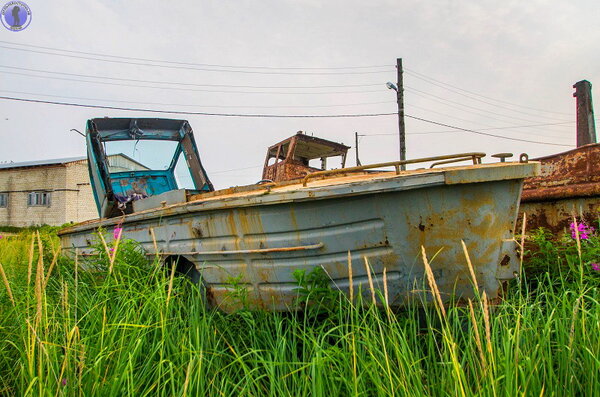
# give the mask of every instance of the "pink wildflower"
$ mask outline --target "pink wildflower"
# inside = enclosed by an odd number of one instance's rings
[[[596,263],[592,263],[591,266],[594,271],[600,272],[600,264]]]
[[[583,240],[587,240],[590,236],[591,232],[592,234],[595,229],[591,226],[588,226],[584,223],[578,223],[576,226],[575,222],[570,223],[571,234],[573,239],[576,239],[578,234],[580,239]]]
[[[113,235],[115,240],[119,239],[121,235],[123,230],[122,227],[118,226],[116,227],[115,227],[113,231]]]

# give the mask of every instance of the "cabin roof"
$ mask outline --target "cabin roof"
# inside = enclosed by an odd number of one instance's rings
[[[181,131],[189,127],[188,121],[184,120],[153,118],[95,118],[88,121],[88,125],[93,125],[102,141],[135,140],[141,139],[148,140],[169,140],[180,141],[182,136]]]
[[[345,154],[350,147],[343,144],[312,136],[306,135],[299,131],[297,134],[278,143],[269,147],[269,153],[275,155],[276,155],[278,145],[287,146],[294,140],[296,141],[295,156],[308,159],[312,159]]]

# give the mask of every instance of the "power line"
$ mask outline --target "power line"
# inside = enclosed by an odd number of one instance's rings
[[[143,112],[186,115],[212,116],[225,117],[261,118],[342,118],[371,117],[397,115],[397,112],[389,113],[377,113],[355,114],[316,115],[290,115],[268,114],[255,114],[225,113],[197,112],[166,110],[148,109],[123,107],[100,105],[74,103],[54,101],[48,101],[36,99],[29,99],[0,96],[0,99],[25,102],[46,104],[87,108]]]
[[[230,117],[263,118],[342,118],[371,117],[397,115],[397,112],[389,113],[351,114],[323,115],[288,115],[266,114],[246,114],[224,113],[192,112],[150,109],[134,108],[72,103],[19,98],[12,97],[0,96],[0,99],[25,102],[77,107],[86,108],[91,108],[143,112],[187,115]],[[528,140],[516,138],[512,138],[454,126],[447,124],[421,118],[406,114],[406,117],[428,123],[473,133],[502,139],[525,142],[558,146],[573,146],[546,142]]]
[[[476,134],[499,138],[509,140],[524,142],[540,144],[544,144],[556,146],[572,146],[574,145],[569,145],[547,142],[536,141],[517,138],[513,138],[494,134],[487,133],[470,129],[467,129],[446,124],[409,115],[406,115],[406,117],[410,118],[424,122],[458,130],[459,130]]]
[[[151,80],[130,79],[105,76],[98,76],[82,74],[53,71],[38,69],[25,68],[5,65],[0,65],[1,68],[4,68],[18,70],[41,73],[53,74],[65,76],[79,77],[108,80],[157,84],[163,84],[189,86],[204,87],[238,88],[276,89],[307,89],[330,88],[350,88],[365,87],[382,86],[381,82],[377,83],[363,84],[333,85],[307,86],[266,86],[244,85],[212,84],[206,84],[178,82]]]
[[[382,90],[366,90],[344,91],[330,91],[308,92],[282,92],[260,91],[219,90],[189,88],[175,87],[165,87],[145,85],[140,85],[120,83],[114,83],[102,81],[91,81],[64,77],[48,76],[41,76],[17,72],[0,71],[0,73],[7,74],[38,78],[43,78],[56,80],[81,82],[122,87],[124,86],[128,87],[145,88],[180,91],[206,92],[221,93],[244,94],[263,94],[286,95],[309,95],[332,94],[365,93],[369,93],[382,92]]]
[[[14,94],[32,95],[37,96],[68,99],[83,100],[107,102],[125,103],[129,103],[151,105],[174,106],[208,108],[280,108],[322,108],[339,107],[360,106],[365,105],[388,104],[391,102],[389,101],[355,103],[341,104],[319,105],[298,105],[284,106],[280,105],[272,106],[250,105],[212,105],[190,104],[154,102],[138,101],[130,101],[100,98],[79,97],[75,96],[56,95],[44,94],[33,92],[6,90],[0,89],[0,92],[4,92]]]
[[[517,107],[524,108],[541,112],[553,114],[558,114],[563,115],[572,116],[572,114],[541,109],[521,105],[507,101],[493,98],[471,91],[464,89],[448,83],[443,82],[427,76],[421,73],[408,69],[404,68],[404,71],[416,78],[429,82],[428,80],[444,85],[469,94],[483,98],[497,102],[506,104]],[[446,89],[450,91],[454,91],[444,87],[440,87]]]
[[[502,127],[482,128],[475,130],[477,131],[500,130],[519,128],[533,127],[554,125],[565,124],[572,124],[576,122],[563,122],[561,123],[549,123],[529,125],[523,125],[507,127]],[[445,133],[460,132],[456,130],[445,130],[443,131],[433,131],[410,133],[406,134],[415,135],[441,134]],[[360,136],[397,136],[397,133],[379,133],[375,134],[364,134]]]
[[[414,108],[424,110],[429,113],[433,113],[441,115],[447,117],[465,122],[472,123],[479,125],[492,129],[498,128],[490,124],[475,121],[457,117],[453,115],[440,112],[413,104],[411,104],[406,108]],[[542,134],[536,134],[528,132],[522,132],[522,134],[540,136],[546,138],[550,137],[555,138],[565,138],[565,133],[559,133],[559,135],[546,133]],[[524,126],[523,125],[513,124],[512,125],[500,127],[503,129],[510,129]],[[551,125],[572,124],[576,122],[561,122],[559,123],[546,123]],[[487,117],[491,119],[497,120],[503,123],[508,123],[504,120],[502,120],[491,117]],[[477,130],[484,130],[487,128],[477,128]],[[536,127],[523,127],[525,128],[538,128]],[[537,126],[537,124],[531,124],[531,126]],[[473,112],[469,113],[478,114]],[[446,105],[452,107],[452,105]]]
[[[475,101],[486,104],[492,106],[496,108],[504,109],[515,113],[522,114],[535,117],[547,117],[539,114],[535,114],[530,112],[525,112],[520,110],[516,110],[510,107],[487,101],[468,95],[457,90],[452,89],[444,86],[413,75],[413,77],[417,78],[428,83],[469,99]],[[535,111],[556,115],[567,115],[572,116],[571,114],[548,111],[537,110]],[[565,120],[563,119],[554,119],[557,120]]]
[[[409,87],[404,88],[411,92],[415,92],[420,93],[429,97],[435,98],[439,101],[447,102],[452,103],[465,108],[472,109],[483,112],[506,118],[518,120],[528,122],[537,122],[537,121],[504,114],[495,112],[489,110],[476,107],[468,105],[455,101],[440,97],[436,95],[423,91]],[[564,119],[553,119],[559,121],[569,121]],[[542,117],[540,116],[534,116],[537,117]]]
[[[381,104],[389,102],[386,101],[357,103],[353,104],[325,105],[269,106],[239,106],[217,105],[196,105],[169,103],[134,101],[107,100],[81,97],[57,96],[35,93],[18,91],[0,90],[0,91],[31,95],[37,95],[49,97],[99,101],[107,101],[123,103],[132,103],[171,106],[195,106],[213,108],[270,108],[322,108]],[[126,86],[172,90],[196,91],[230,93],[236,93],[281,94],[283,95],[288,94],[292,95],[299,94],[321,94],[362,92],[380,92],[379,90],[371,91],[366,90],[360,91],[346,91],[342,92],[334,91],[322,92],[284,93],[244,91],[201,90],[172,87],[157,87],[141,85],[132,85],[103,82],[90,81],[75,79],[51,77],[52,76],[39,76],[12,72],[0,71],[0,73],[16,74],[31,77],[46,78],[71,81],[77,81],[88,82],[94,84],[98,84],[118,86]],[[462,119],[455,116],[446,116],[469,122],[469,120]],[[443,114],[432,110],[427,110],[434,113]],[[411,106],[419,108],[416,104]],[[537,136],[546,136],[549,134],[541,135]],[[498,121],[506,122],[503,119]],[[532,136],[537,134],[528,134]]]
[[[462,112],[464,112],[480,116],[490,120],[495,120],[506,124],[513,125],[518,125],[518,123],[510,122],[504,119],[503,119],[474,111],[463,109],[462,107],[433,98],[431,98],[413,91],[412,95],[420,96],[432,101],[440,103],[450,108],[457,109]],[[561,131],[552,130],[550,131],[558,133],[558,135],[552,135],[548,134],[548,131],[544,130],[534,127],[531,128],[537,129],[543,132],[544,136],[548,136],[563,137],[565,134],[564,130],[561,129]],[[530,120],[526,119],[516,118],[516,120],[529,123],[540,123],[536,120]],[[476,123],[489,127],[493,127],[492,125],[479,122]],[[466,121],[465,119],[462,119],[455,116],[448,116],[459,120]],[[507,119],[513,120],[513,118],[509,116],[502,116]],[[420,106],[410,105],[414,107],[418,108]],[[433,111],[432,112],[441,114],[443,113]],[[556,125],[552,128],[558,128]]]
[[[233,169],[225,170],[210,172],[211,175],[217,174],[244,170],[253,169],[258,168],[263,166],[261,165],[256,165],[256,166],[237,168]]]
[[[371,74],[388,73],[391,71],[355,71],[333,72],[281,72],[271,71],[267,72],[254,70],[215,69],[208,67],[179,66],[175,65],[163,65],[141,62],[110,59],[106,59],[94,57],[75,55],[62,54],[45,51],[22,48],[17,48],[0,45],[1,48],[18,51],[50,55],[70,58],[81,59],[121,64],[127,64],[132,65],[171,69],[192,70],[209,72],[232,73],[251,74],[274,75],[356,75]]]
[[[166,60],[160,60],[144,58],[129,57],[107,54],[70,50],[62,49],[58,48],[10,42],[0,40],[0,43],[19,46],[64,52],[68,53],[79,54],[120,59],[150,62],[178,65],[209,67],[215,67],[241,69],[258,69],[281,70],[334,70],[357,69],[366,69],[390,67],[394,67],[394,65],[381,65],[359,66],[327,67],[283,67],[261,66],[249,66],[233,65],[213,64],[199,63],[181,62]]]
[[[409,110],[413,108],[424,110],[428,113],[426,114],[432,113],[469,123],[473,123],[488,128],[475,128],[479,130],[493,129],[500,128],[493,125],[472,120],[465,119],[449,114],[440,112],[412,104],[406,106]],[[544,132],[544,134],[537,134],[529,132],[518,132],[522,134],[538,136],[546,138],[565,138],[565,133],[553,134],[549,134],[548,132]],[[507,123],[510,125],[499,127],[502,129],[511,129],[525,126],[523,124]],[[573,124],[576,122],[568,122],[555,123],[543,123],[543,125],[556,126],[564,124]],[[489,119],[496,120],[506,124],[507,120],[501,120],[494,117],[488,117]],[[532,128],[537,129],[538,124],[526,124],[532,127],[523,127],[525,128]],[[477,114],[474,111],[470,113]],[[452,105],[446,105],[452,107]]]

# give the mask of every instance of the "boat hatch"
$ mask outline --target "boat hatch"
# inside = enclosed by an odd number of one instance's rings
[[[103,118],[88,120],[86,131],[88,166],[92,188],[100,217],[111,217],[133,212],[132,202],[178,189],[188,189],[193,193],[214,190],[201,163],[191,128],[188,122],[184,120],[155,119]]]

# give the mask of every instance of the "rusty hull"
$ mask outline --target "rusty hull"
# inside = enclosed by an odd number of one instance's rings
[[[307,183],[272,185],[259,189],[207,193],[193,197],[192,201],[126,215],[123,224],[123,236],[140,242],[149,255],[184,257],[196,265],[210,305],[228,311],[235,310],[241,303],[235,292],[241,288],[248,294],[246,304],[253,308],[282,311],[295,309],[298,285],[293,276],[294,270],[322,267],[331,279],[331,286],[349,293],[348,251],[352,256],[353,289],[370,297],[368,277],[363,258],[370,262],[375,288],[383,290],[383,272],[386,268],[390,302],[394,307],[422,297],[425,285],[421,246],[425,247],[443,299],[450,300],[452,296],[472,297],[473,290],[461,242],[465,242],[471,256],[480,288],[491,297],[497,296],[502,281],[513,278],[518,266],[513,235],[523,178],[538,173],[539,163],[497,163],[492,164],[364,175],[349,175],[323,180],[312,180]],[[92,253],[93,234],[100,226],[111,231],[122,219],[101,219],[73,226],[60,232],[62,247],[72,253],[76,248],[84,255]],[[160,252],[155,252],[152,234],[155,238]]]
[[[527,225],[528,229],[544,227],[555,233],[566,230],[574,215],[590,223],[596,222],[600,213],[600,144],[590,144],[569,151],[536,159],[541,162],[541,172],[539,176],[525,179],[521,203],[521,212],[527,213]]]

